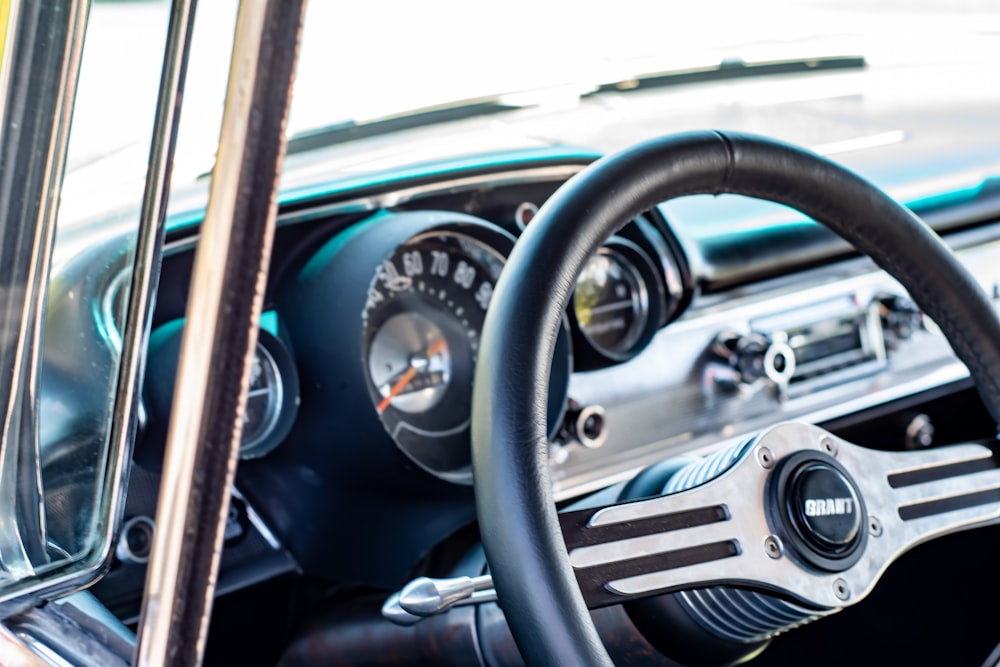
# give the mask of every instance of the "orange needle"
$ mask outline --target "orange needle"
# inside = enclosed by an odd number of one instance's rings
[[[377,410],[380,414],[389,406],[392,400],[404,390],[417,374],[417,368],[411,364],[410,366],[394,384],[388,393],[377,406]],[[446,340],[442,337],[429,346],[425,352],[425,358],[430,359],[445,349],[446,345]]]

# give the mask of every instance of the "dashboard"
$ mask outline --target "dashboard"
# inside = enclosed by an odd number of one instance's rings
[[[576,160],[543,164],[515,161],[480,173],[444,172],[419,186],[397,185],[371,196],[287,206],[282,210],[252,373],[237,480],[220,577],[220,593],[240,590],[288,572],[391,591],[449,543],[466,544],[475,519],[469,437],[472,379],[483,317],[505,257],[534,214],[559,185],[584,166]],[[706,261],[713,246],[671,222],[678,213],[667,203],[630,220],[587,264],[567,308],[549,374],[549,452],[555,497],[567,502],[621,481],[666,458],[704,454],[735,443],[776,422],[794,419],[847,428],[885,413],[904,416],[888,442],[866,443],[889,448],[922,448],[935,441],[934,422],[913,404],[970,387],[967,373],[931,320],[921,315],[897,283],[816,225],[790,224],[787,235],[810,239],[812,251],[803,257],[773,250],[783,243],[771,227],[761,232],[754,251],[775,256],[772,264],[736,271],[723,260]],[[125,620],[136,616],[152,532],[159,471],[171,401],[196,235],[183,226],[168,239],[149,348],[142,428],[136,445],[124,528],[111,572],[94,588],[98,596]],[[1000,229],[960,207],[930,213],[971,271],[997,296]],[[732,202],[704,199],[698,205],[710,209]]]
[[[480,538],[470,448],[470,414],[484,321],[507,258],[558,189],[604,155],[654,135],[710,126],[771,135],[834,157],[910,207],[939,232],[994,302],[1000,306],[1000,142],[995,95],[981,86],[990,70],[963,88],[942,72],[949,95],[929,102],[924,70],[865,68],[599,92],[558,108],[539,105],[324,143],[322,135],[291,143],[279,190],[278,217],[250,377],[240,451],[219,571],[208,663],[272,664],[285,651],[303,646],[306,664],[412,664],[417,653],[429,664],[519,663],[501,608],[488,602],[456,608],[407,628],[390,623],[382,605],[416,577],[482,579],[489,572]],[[896,281],[818,224],[777,205],[731,196],[697,196],[666,202],[634,215],[584,264],[570,294],[541,295],[567,304],[548,368],[544,448],[555,500],[569,517],[619,499],[663,492],[662,478],[644,472],[715,465],[765,429],[782,422],[805,422],[873,450],[922,450],[941,444],[995,439],[995,428],[944,336]],[[116,376],[136,215],[126,210],[60,229],[49,298],[40,390],[42,472],[49,537],[71,554],[84,548],[89,532],[79,508],[94,497],[95,445],[79,439],[111,420],[107,391],[94,391],[95,379]],[[128,625],[136,623],[146,580],[189,292],[209,183],[204,179],[172,193],[121,528],[107,571],[91,588],[98,600]],[[954,622],[970,655],[995,639],[988,615],[956,609],[949,589],[962,574],[973,580],[969,599],[988,597],[976,558],[991,568],[993,548],[963,535],[927,545],[930,556],[894,586],[895,564],[884,580],[893,604],[854,607],[801,631],[803,655],[777,664],[815,663],[817,645],[873,650],[862,629],[888,633],[887,618],[907,637],[941,635]],[[630,652],[636,632],[621,604],[594,610],[617,635],[609,645]],[[842,496],[824,491],[807,500],[834,501]],[[859,609],[864,621],[837,625]],[[795,609],[792,624],[817,610]],[[486,589],[472,592],[471,601],[490,599]],[[814,627],[830,634],[810,643]],[[937,664],[961,663],[949,652]],[[906,662],[896,653],[880,662]]]

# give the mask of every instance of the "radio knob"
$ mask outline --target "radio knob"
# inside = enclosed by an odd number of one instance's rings
[[[911,338],[916,331],[922,328],[923,324],[922,313],[915,303],[907,297],[898,295],[884,295],[877,298],[883,329],[887,346],[894,348],[900,343]]]
[[[734,367],[740,374],[742,381],[749,384],[764,376],[765,376],[764,359],[770,343],[765,336],[758,334],[750,334],[736,338],[732,355],[732,363]]]
[[[795,353],[788,343],[787,335],[783,332],[776,332],[770,336],[770,342],[764,357],[764,367],[765,375],[777,386],[782,389],[786,388],[795,372],[796,366]]]
[[[745,385],[752,385],[763,378],[769,380],[783,393],[794,374],[796,365],[794,352],[787,342],[787,336],[782,332],[776,332],[768,336],[758,333],[741,335],[734,332],[724,332],[717,337],[712,347],[714,356],[728,365],[738,377],[739,382]]]

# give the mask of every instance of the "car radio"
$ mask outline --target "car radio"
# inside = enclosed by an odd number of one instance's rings
[[[771,386],[782,399],[804,394],[818,388],[876,372],[887,364],[887,350],[911,335],[920,324],[919,313],[909,300],[898,296],[882,296],[863,304],[854,294],[824,301],[806,307],[753,319],[749,323],[750,333],[727,331],[718,335],[711,347],[711,373],[715,390],[727,386],[745,393],[754,393],[764,386]]]

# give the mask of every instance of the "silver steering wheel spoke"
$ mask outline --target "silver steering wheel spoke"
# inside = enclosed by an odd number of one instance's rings
[[[941,535],[990,523],[1000,518],[1000,472],[988,447],[972,444],[913,452],[879,452],[853,445],[817,427],[798,423],[784,423],[771,428],[732,453],[734,464],[714,479],[680,492],[598,508],[562,513],[560,519],[571,562],[588,606],[593,608],[682,589],[734,586],[779,593],[819,612],[853,604],[867,595],[890,563],[913,546]]]
[[[779,609],[790,610],[792,620],[822,615],[864,599],[893,560],[919,543],[953,532],[1000,520],[1000,471],[990,449],[974,443],[913,452],[882,452],[856,446],[812,425],[791,422],[777,425],[744,444],[695,462],[673,474],[687,490],[595,508],[562,512],[559,517],[569,557],[588,607],[596,608],[681,590],[692,600],[703,598],[709,606],[714,595],[703,590],[719,586],[747,588],[796,601]],[[382,610],[385,618],[406,626],[456,606],[497,600],[490,575],[438,580],[419,578],[391,597]],[[816,487],[798,481],[817,470],[827,477]],[[759,606],[764,598],[743,598]],[[679,483],[671,477],[668,490]]]

